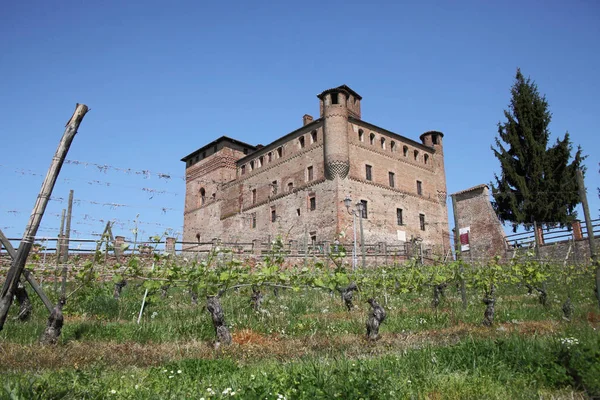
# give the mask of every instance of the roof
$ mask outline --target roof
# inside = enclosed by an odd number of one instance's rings
[[[365,121],[365,120],[360,119],[349,116],[349,121],[358,125],[362,125],[371,129],[380,131],[404,141],[411,144],[415,147],[435,153],[436,152],[435,148],[427,146],[414,140],[399,134]]]
[[[339,92],[341,91],[352,95],[359,100],[361,100],[363,96],[361,96],[349,87],[345,84],[338,87],[325,90],[316,96],[320,99],[323,99],[324,95],[325,95],[332,92]]]
[[[200,148],[186,156],[181,159],[181,161],[185,162],[189,159],[205,150],[218,144],[225,141],[233,144],[237,144],[242,146],[247,147],[252,150],[256,150],[256,146],[248,144],[244,142],[226,136],[222,136],[215,140]]]
[[[452,196],[464,194],[468,192],[478,190],[484,188],[488,188],[489,190],[489,186],[486,184],[482,184],[475,186],[452,194],[450,195]]]
[[[420,140],[423,140],[423,136],[430,134],[437,134],[441,136],[443,139],[444,134],[443,133],[439,131],[432,130],[430,131],[425,132],[419,136]]]

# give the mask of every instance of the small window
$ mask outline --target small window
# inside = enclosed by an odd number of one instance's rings
[[[425,219],[425,215],[423,214],[419,214],[420,228],[420,230],[425,231],[425,226],[426,224]]]
[[[313,170],[313,166],[308,166],[307,169],[307,181],[312,181],[314,177]]]
[[[300,136],[302,137],[299,137],[298,141],[299,145],[300,150],[301,149],[305,147],[305,141],[304,136]]]
[[[391,172],[388,173],[389,177],[389,186],[393,188],[395,187],[395,173]]]
[[[368,181],[372,181],[372,166],[370,165],[365,165],[366,169],[366,180]]]
[[[257,167],[262,167],[264,163],[264,157],[262,156],[260,156],[258,160],[258,164]]]
[[[253,160],[251,161],[250,162],[250,171],[254,170],[255,166],[255,161]]]
[[[317,244],[317,238],[316,231],[312,231],[314,232],[310,232],[310,235],[311,245],[314,246]]]
[[[373,145],[374,145],[375,141],[375,135],[376,134],[372,133],[370,135],[370,144]]]
[[[368,202],[365,200],[361,200],[362,208],[362,217],[363,219],[367,219],[368,217]]]
[[[252,213],[251,218],[251,228],[256,228],[256,213]]]
[[[246,165],[242,165],[241,168],[241,175],[244,175],[246,172]]]
[[[272,156],[273,156],[272,152],[269,152],[267,156],[267,159],[269,163],[272,162]]]
[[[382,150],[385,150],[386,148],[386,142],[385,138],[382,137],[380,140]]]
[[[212,195],[211,195],[213,202],[216,198],[216,193],[212,193]]]
[[[358,137],[360,142],[364,142],[364,131],[361,129],[359,129],[358,133]]]
[[[427,164],[428,164],[429,156],[430,155],[425,154],[424,157],[424,163]]]
[[[311,132],[311,143],[316,143],[317,141],[317,131],[315,130]]]
[[[338,93],[332,93],[331,96],[331,100],[332,104],[339,104],[339,102]]]
[[[280,147],[276,149],[277,153],[277,157],[280,158],[282,157],[283,153],[283,149],[284,148]]]
[[[252,189],[252,204],[255,204],[257,200],[257,191],[256,189]]]
[[[205,189],[203,188],[201,188],[199,192],[200,196],[200,204],[203,205],[204,205],[206,200],[206,196]]]
[[[414,150],[414,160],[417,161],[418,159],[419,154],[418,150]]]
[[[271,191],[272,195],[277,195],[278,191],[278,181],[276,180],[271,183]]]
[[[300,208],[297,208],[296,210],[297,216],[300,216],[301,215],[301,211]]]
[[[409,149],[408,150],[408,146],[403,146],[403,153],[404,157],[407,157]]]
[[[287,185],[287,190],[288,192],[292,192],[294,187],[293,182],[289,182]]]
[[[397,208],[396,213],[397,220],[397,224],[398,226],[402,226],[403,224],[403,210],[399,208]]]
[[[438,143],[438,135],[434,135],[436,134],[432,135],[432,143],[435,145],[439,144]]]
[[[276,210],[275,206],[272,206],[271,209],[271,222],[276,222],[277,217]]]
[[[395,141],[391,141],[390,144],[390,148],[391,152],[395,152],[396,150],[396,145]]]
[[[417,189],[417,193],[418,195],[422,195],[422,182],[418,180],[416,181]]]
[[[309,199],[309,209],[312,211],[316,210],[316,198],[315,196],[311,196]]]

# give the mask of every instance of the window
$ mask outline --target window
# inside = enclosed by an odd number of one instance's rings
[[[301,215],[301,211],[300,208],[297,208],[296,210],[297,216],[300,216]]]
[[[314,246],[316,245],[317,241],[316,231],[311,231],[310,234],[311,245]]]
[[[265,157],[261,156],[259,158],[257,167],[259,167],[263,166],[264,162],[264,158]]]
[[[422,182],[418,180],[416,181],[417,187],[417,193],[418,195],[422,195]]]
[[[338,93],[332,93],[331,96],[331,103],[334,104],[339,104]]]
[[[201,188],[199,192],[200,196],[200,202],[201,206],[205,204],[206,198],[205,188]]]
[[[418,159],[419,154],[418,150],[414,150],[414,160],[417,161]]]
[[[420,230],[425,231],[425,226],[426,224],[425,219],[425,215],[423,214],[419,214],[420,228]]]
[[[396,150],[396,145],[395,141],[391,141],[390,144],[390,148],[391,152],[395,152]]]
[[[272,206],[271,209],[271,222],[276,222],[277,217],[276,210],[275,206]]]
[[[365,200],[361,200],[362,208],[362,216],[360,216],[364,219],[367,219],[368,217],[368,207],[367,209],[368,202]]]
[[[399,208],[397,208],[396,211],[397,225],[401,226],[402,224],[403,226],[403,210]]]
[[[380,139],[381,147],[384,151],[386,148],[385,138],[381,137],[383,138]]]
[[[427,164],[428,164],[429,156],[430,155],[425,154],[424,157],[424,163]]]
[[[280,158],[282,157],[283,153],[283,149],[284,148],[281,147],[277,148],[276,153],[277,151],[277,157]]]
[[[257,191],[256,189],[252,189],[252,204],[255,204],[257,199]]]
[[[307,181],[312,181],[314,177],[313,172],[313,166],[308,166],[307,169]]]
[[[299,145],[300,150],[301,149],[305,147],[305,141],[304,136],[300,136],[302,137],[299,137],[298,141]]]
[[[407,157],[408,153],[408,146],[403,146],[403,153],[404,157]]]
[[[361,129],[359,129],[358,133],[358,137],[360,142],[364,142],[364,131]]]
[[[375,135],[376,134],[372,133],[370,135],[370,144],[373,145],[374,145],[375,141]]]
[[[271,191],[272,195],[276,195],[278,192],[278,184],[277,180],[276,180],[271,183]]]
[[[251,228],[256,228],[256,213],[252,213],[251,216]]]
[[[287,185],[287,190],[288,192],[292,192],[294,187],[293,182],[289,182]]]
[[[243,176],[246,172],[246,165],[242,165],[241,168],[241,173]]]
[[[366,169],[366,180],[368,181],[372,181],[372,166],[370,165],[365,165]]]
[[[254,170],[255,166],[255,163],[253,159],[251,162],[250,160],[250,171]]]
[[[389,177],[389,186],[393,188],[395,187],[395,174],[392,172],[390,172],[388,173]]]
[[[273,156],[272,152],[269,152],[267,156],[267,159],[269,163],[272,162],[272,156]]]
[[[315,196],[311,196],[309,199],[309,207],[311,211],[317,210],[316,209],[316,198]]]
[[[434,134],[433,136],[432,134],[432,143],[435,145],[439,144],[438,143],[438,136]]]
[[[315,130],[311,132],[311,143],[316,143],[317,141],[317,131]]]
[[[248,154],[248,150],[249,149],[245,148],[244,147],[243,152],[246,156]]]

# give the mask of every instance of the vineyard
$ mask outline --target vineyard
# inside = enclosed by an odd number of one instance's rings
[[[229,249],[216,247],[203,258],[156,253],[148,258],[138,253],[114,263],[107,261],[111,248],[99,249],[92,259],[71,259],[62,321],[50,331],[46,310],[37,298],[17,298],[0,339],[3,398],[220,398],[266,399],[340,398],[347,399],[432,398],[584,398],[600,395],[600,317],[594,292],[593,267],[540,263],[527,251],[505,264],[494,260],[478,268],[459,261],[422,265],[417,258],[401,264],[354,270],[342,261],[347,250],[340,245],[331,246],[328,261],[288,267],[284,262],[282,240],[274,240],[269,253],[259,263],[240,259]],[[35,270],[44,284],[44,289],[59,305],[60,289],[56,271]],[[28,268],[36,270],[35,255]]]

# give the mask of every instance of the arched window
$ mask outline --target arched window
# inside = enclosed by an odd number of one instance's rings
[[[316,143],[317,141],[317,131],[315,130],[314,129],[311,133],[311,143]]]
[[[206,199],[206,193],[204,188],[200,188],[199,192],[200,196],[200,204],[202,207],[205,203]]]
[[[364,131],[361,129],[359,129],[358,133],[358,137],[360,142],[364,142]]]
[[[414,150],[414,160],[417,161],[418,159],[419,154],[418,150]]]
[[[287,190],[288,192],[292,192],[293,190],[293,182],[289,182],[287,185]]]
[[[298,140],[299,142],[299,148],[301,149],[305,147],[305,141],[304,136],[300,136]]]
[[[403,153],[404,157],[407,157],[408,153],[408,146],[403,146]]]
[[[380,141],[382,150],[385,150],[386,146],[385,142],[385,138],[382,137]]]
[[[396,150],[396,145],[395,141],[391,141],[390,144],[390,146],[391,152],[395,152]]]
[[[428,164],[429,156],[430,155],[425,154],[424,157],[424,163],[427,164]]]
[[[374,145],[375,141],[375,135],[376,134],[372,133],[370,135],[370,144],[373,145]]]

